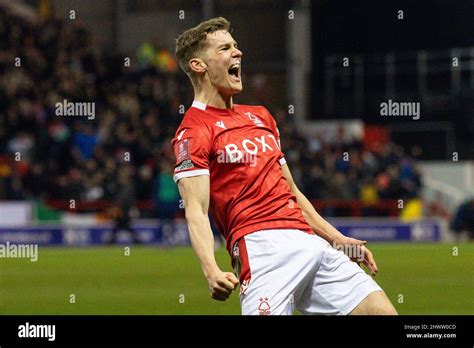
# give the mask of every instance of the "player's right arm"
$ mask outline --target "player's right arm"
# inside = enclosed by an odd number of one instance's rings
[[[196,176],[181,178],[178,182],[179,191],[184,203],[185,210],[185,214],[191,241],[193,248],[199,259],[203,273],[208,281],[211,297],[216,300],[225,301],[237,286],[239,282],[233,273],[229,272],[222,272],[216,262],[214,254],[214,239],[208,215],[210,190],[210,182],[208,174]]]

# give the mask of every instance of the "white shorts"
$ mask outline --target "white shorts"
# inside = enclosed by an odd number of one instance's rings
[[[240,293],[240,301],[243,315],[292,315],[296,308],[301,314],[347,315],[364,299],[372,292],[382,290],[375,281],[341,251],[334,249],[327,241],[316,235],[312,235],[299,230],[263,230],[246,235],[235,244],[233,252],[233,258],[234,268],[241,282]]]

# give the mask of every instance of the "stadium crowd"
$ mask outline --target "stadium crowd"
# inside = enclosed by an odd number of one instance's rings
[[[130,176],[136,201],[153,201],[158,216],[168,216],[177,213],[179,194],[172,178],[173,155],[170,141],[182,117],[180,105],[189,106],[192,101],[192,90],[186,76],[180,72],[166,70],[166,66],[143,61],[143,52],[132,58],[130,67],[118,52],[98,51],[93,44],[93,37],[77,22],[68,23],[52,18],[35,23],[2,10],[0,14],[0,200],[40,199],[45,200],[67,200],[74,198],[87,201],[114,200],[120,190],[120,176]],[[418,197],[421,186],[421,177],[414,158],[392,143],[388,143],[378,151],[367,151],[359,140],[336,139],[330,144],[318,136],[306,138],[299,132],[289,116],[282,111],[266,105],[276,117],[281,133],[281,142],[294,177],[309,199],[321,200],[330,199],[359,200],[372,204],[381,199],[400,199]],[[56,115],[55,105],[64,101],[95,103],[95,118]]]

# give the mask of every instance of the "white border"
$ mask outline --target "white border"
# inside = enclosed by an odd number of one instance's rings
[[[196,170],[188,171],[176,174],[173,176],[173,180],[174,180],[176,184],[181,178],[191,177],[203,175],[210,175],[208,169],[200,169]]]
[[[206,104],[198,101],[193,101],[192,106],[193,107],[203,110],[207,109],[206,108]]]

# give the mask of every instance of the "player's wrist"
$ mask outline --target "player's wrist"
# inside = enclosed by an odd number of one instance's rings
[[[345,237],[342,233],[338,232],[336,233],[334,233],[333,237],[332,235],[332,239],[331,243],[333,246],[336,245],[340,245],[344,244],[344,241]]]
[[[217,265],[212,265],[214,266],[203,267],[203,271],[206,278],[209,279],[215,278],[216,275],[220,273],[221,273],[221,271]]]

